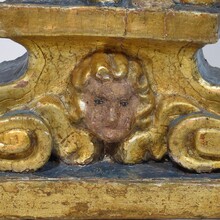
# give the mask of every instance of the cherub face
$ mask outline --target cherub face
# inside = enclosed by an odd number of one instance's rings
[[[112,143],[119,142],[125,138],[130,133],[134,123],[136,111],[139,104],[139,100],[135,94],[132,87],[127,79],[117,80],[112,79],[108,81],[103,82],[97,79],[90,78],[88,82],[83,91],[83,100],[85,103],[84,118],[84,122],[90,132],[92,133],[100,139],[108,143]]]

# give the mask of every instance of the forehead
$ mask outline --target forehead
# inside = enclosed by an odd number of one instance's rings
[[[103,96],[107,98],[124,98],[122,97],[129,98],[133,93],[133,89],[131,85],[127,79],[116,80],[112,80],[106,81],[103,82],[97,79],[91,78],[90,78],[87,84],[84,89],[84,91],[99,96]]]

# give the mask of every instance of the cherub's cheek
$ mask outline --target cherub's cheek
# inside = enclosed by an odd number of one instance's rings
[[[95,107],[97,106],[94,107],[88,111],[88,114],[92,116],[90,117],[94,118],[92,119],[95,120],[97,123],[103,120],[103,118],[105,118],[103,109],[99,107]]]
[[[132,125],[132,124],[134,120],[134,112],[129,108],[128,108],[124,109],[124,110],[119,113],[121,113],[120,116],[120,126],[124,126],[126,130],[127,129]]]

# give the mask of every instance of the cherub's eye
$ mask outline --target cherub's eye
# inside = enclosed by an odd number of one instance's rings
[[[105,101],[103,98],[99,97],[95,97],[94,102],[95,105],[100,105],[104,103]]]
[[[120,103],[121,106],[124,107],[128,106],[129,102],[126,100],[121,100]]]

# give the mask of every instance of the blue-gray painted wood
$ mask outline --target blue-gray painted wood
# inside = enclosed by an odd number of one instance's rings
[[[41,5],[48,6],[52,6],[54,5],[63,7],[74,6],[98,6],[103,7],[101,6],[108,7],[117,7],[134,8],[138,8],[142,7],[134,3],[133,5],[132,0],[119,0],[118,3],[104,2],[103,4],[102,2],[96,3],[90,0],[6,0],[5,2],[1,3],[0,4],[29,4]],[[174,4],[170,6],[170,9],[176,10],[191,11],[205,12],[214,13],[220,13],[220,3],[216,3],[211,5],[201,5],[183,4],[178,1],[180,0],[173,0]],[[168,9],[167,7],[166,10]]]
[[[204,55],[202,49],[200,49],[197,53],[196,57],[197,61],[198,68],[203,79],[205,80],[213,86],[220,86],[220,68],[210,66],[206,59],[205,60]],[[220,62],[220,57],[219,59],[219,64]]]
[[[62,178],[69,179],[75,178],[86,179],[100,179],[133,180],[156,179],[181,179],[186,180],[191,179],[195,180],[202,179],[220,179],[220,172],[217,171],[209,174],[204,174],[206,173],[199,174],[187,171],[179,167],[172,163],[167,159],[161,162],[149,161],[151,162],[141,164],[133,165],[127,165],[119,164],[112,162],[105,161],[99,162],[89,165],[82,166],[76,165],[67,165],[61,162],[51,159],[43,168],[33,173],[22,173],[0,172],[0,179],[8,178],[19,179],[25,178],[26,179],[45,179],[49,178],[58,179]]]
[[[18,79],[24,75],[28,67],[28,53],[25,53],[24,55],[20,57],[15,60],[11,61],[5,61],[1,63],[0,64],[0,86],[3,85],[7,84],[14,81]]]
[[[35,4],[46,5],[50,5],[69,6],[102,6],[121,7],[130,7],[131,5],[131,0],[120,0],[116,3],[112,3],[111,1],[102,3],[103,2],[100,2],[96,3],[89,0],[7,0],[3,3],[10,4]]]

